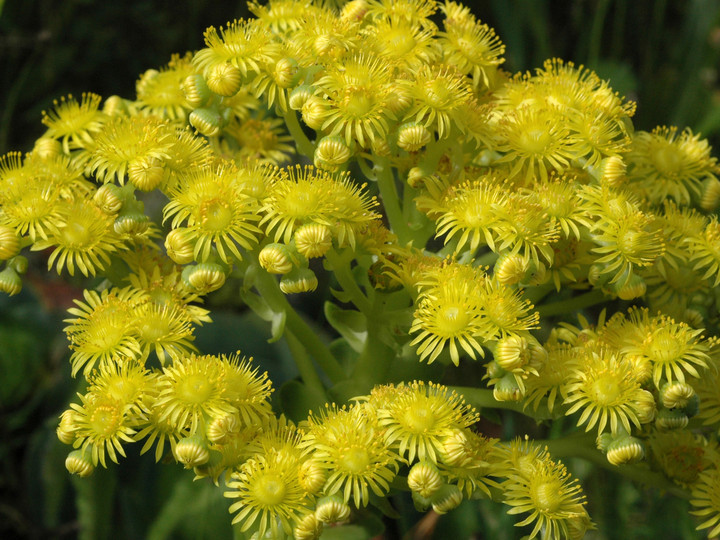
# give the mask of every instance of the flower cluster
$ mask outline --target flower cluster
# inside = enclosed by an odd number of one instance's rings
[[[81,477],[125,455],[125,446],[138,441],[159,461],[168,453],[199,477],[223,483],[235,524],[262,537],[318,539],[325,524],[346,523],[386,498],[408,490],[417,509],[445,513],[472,497],[505,501],[531,538],[577,539],[592,527],[580,486],[552,454],[562,443],[501,442],[480,433],[474,404],[514,408],[537,420],[572,416],[578,427],[593,434],[588,451],[616,465],[646,460],[646,473],[690,492],[703,528],[720,529],[720,454],[712,435],[720,426],[720,298],[713,290],[720,282],[720,168],[706,140],[687,129],[663,126],[648,132],[633,129],[634,106],[591,70],[554,58],[532,73],[509,74],[502,69],[505,45],[470,9],[448,0],[354,0],[348,1],[272,0],[267,4],[249,3],[256,17],[206,29],[205,47],[140,75],[134,99],[87,94],[59,99],[41,118],[47,129],[28,154],[10,153],[0,159],[0,291],[19,294],[32,250],[60,274],[105,278],[84,292],[66,319],[73,377],[82,374],[88,387],[62,415],[57,436],[72,447],[66,467]],[[212,321],[203,299],[223,287],[236,293],[288,345],[300,374],[281,394],[299,397],[270,403],[272,388],[266,374],[238,355],[204,354],[194,346],[195,327]],[[337,339],[329,345],[286,298],[321,287],[335,299],[325,303],[325,322]],[[453,390],[442,382],[468,358],[485,360],[484,374]]]

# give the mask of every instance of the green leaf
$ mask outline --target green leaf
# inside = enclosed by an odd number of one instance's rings
[[[360,312],[353,310],[343,310],[331,302],[325,302],[324,311],[326,318],[332,327],[346,339],[348,344],[359,354],[364,349],[367,338],[367,322],[364,316]]]
[[[274,316],[275,312],[265,300],[260,296],[252,292],[240,290],[240,298],[260,317],[266,321],[272,321]]]
[[[312,390],[297,380],[292,380],[284,384],[280,389],[280,399],[283,412],[293,421],[298,422],[306,419],[311,411],[318,411],[325,405],[326,401],[325,396]]]
[[[281,339],[284,332],[286,320],[286,314],[285,310],[280,312],[274,312],[273,317],[271,321],[271,338],[267,341],[270,343],[276,342]]]

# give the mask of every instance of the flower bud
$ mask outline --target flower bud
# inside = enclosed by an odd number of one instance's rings
[[[456,508],[463,501],[463,497],[462,493],[458,487],[454,485],[446,484],[439,489],[431,498],[432,506],[434,511],[439,514],[444,514]]]
[[[408,122],[398,127],[398,141],[397,143],[399,147],[409,152],[416,152],[429,143],[432,139],[431,133],[423,126],[414,122]]]
[[[21,248],[21,244],[20,239],[17,235],[14,228],[0,225],[0,260],[6,260],[11,258],[18,254]]]
[[[120,196],[119,192],[120,188],[113,184],[105,184],[100,186],[93,196],[93,201],[98,208],[103,212],[110,215],[118,213],[122,208],[123,204],[123,200]]]
[[[436,466],[431,463],[423,461],[415,464],[410,470],[408,474],[408,485],[411,490],[418,493],[423,497],[428,498],[440,489],[443,484],[443,480]]]
[[[153,157],[144,157],[131,160],[128,166],[128,179],[135,187],[142,191],[150,191],[156,188],[161,184],[165,177],[165,172],[162,161]]]
[[[208,137],[216,136],[220,133],[223,123],[223,119],[219,112],[206,108],[197,108],[190,113],[189,118],[190,123],[199,133]]]
[[[268,273],[282,275],[289,273],[293,268],[293,260],[289,248],[283,244],[273,243],[263,247],[259,254],[259,262],[261,267],[265,269]]]
[[[211,422],[207,425],[206,434],[208,441],[215,444],[226,444],[230,438],[230,434],[237,432],[241,426],[238,417],[233,414],[225,415],[213,418]]]
[[[527,364],[531,358],[531,353],[527,339],[520,336],[509,336],[500,340],[495,347],[495,360],[499,366],[508,371],[512,371],[521,368]]]
[[[95,467],[90,457],[90,451],[86,448],[82,449],[76,450],[69,453],[65,461],[65,466],[69,473],[82,477],[89,477],[94,471]]]
[[[181,88],[185,96],[187,103],[192,107],[201,107],[207,104],[210,100],[212,95],[203,76],[199,74],[194,74],[185,78],[181,84]]]
[[[189,266],[184,269],[182,273],[183,279],[189,286],[201,294],[206,294],[218,289],[224,285],[226,279],[226,275],[222,266],[216,263],[201,263],[194,266]]]
[[[139,235],[145,233],[148,229],[150,225],[150,221],[147,215],[138,212],[134,212],[119,216],[114,222],[114,229],[117,234],[124,235]]]
[[[637,438],[630,436],[625,436],[617,439],[611,443],[608,447],[606,455],[609,462],[616,466],[624,464],[628,464],[637,462],[643,459],[645,454],[642,442]]]
[[[72,409],[67,409],[62,413],[58,427],[56,429],[56,434],[59,440],[64,444],[72,444],[76,438],[75,432],[76,426],[76,419],[77,413]]]
[[[206,478],[210,478],[217,487],[219,477],[227,468],[225,464],[223,455],[220,451],[210,450],[209,453],[209,459],[203,464],[193,467],[196,477],[193,479]]]
[[[611,433],[606,432],[599,435],[596,440],[596,446],[599,450],[606,453],[610,445],[615,439]]]
[[[655,399],[652,393],[646,390],[640,390],[638,396],[633,403],[634,404],[638,420],[642,424],[647,424],[653,421],[655,418],[657,410]]]
[[[42,158],[51,158],[60,155],[62,151],[62,144],[57,140],[50,137],[40,137],[35,142],[32,153]]]
[[[624,283],[616,282],[613,286],[613,288],[618,297],[623,300],[630,300],[642,297],[646,292],[647,286],[643,278],[636,274],[632,274],[630,279],[622,281]]]
[[[664,407],[668,409],[679,408],[686,406],[689,401],[695,394],[693,387],[686,383],[676,381],[665,383],[661,388],[659,394],[660,399]]]
[[[124,115],[128,113],[128,105],[126,100],[117,95],[113,95],[108,97],[105,101],[103,105],[103,113],[109,116],[115,116]]]
[[[8,266],[0,274],[0,292],[8,294],[10,296],[17,294],[22,290],[22,281],[20,277],[14,269]]]
[[[303,122],[309,127],[315,130],[320,130],[325,120],[326,107],[322,99],[313,95],[306,100],[302,107],[302,114]]]
[[[341,498],[336,495],[323,497],[316,502],[315,517],[321,522],[329,524],[341,522],[347,520],[350,515],[350,508]]]
[[[314,91],[312,87],[308,85],[301,85],[296,88],[290,93],[288,102],[291,109],[296,110],[301,110],[309,98],[314,95]]]
[[[327,480],[327,472],[318,462],[312,459],[308,459],[301,464],[298,470],[298,481],[303,490],[309,493],[317,495],[321,491]]]
[[[178,441],[173,451],[177,461],[183,464],[186,469],[200,466],[208,462],[210,455],[209,449],[206,440],[196,435],[183,438]]]
[[[705,180],[703,187],[703,193],[699,204],[702,209],[707,212],[712,212],[717,209],[720,204],[720,180],[714,177],[710,177]]]
[[[273,77],[278,87],[283,88],[289,88],[293,86],[298,82],[298,78],[300,73],[298,64],[296,60],[292,58],[281,58],[275,65]]]
[[[297,229],[294,235],[295,246],[299,253],[308,258],[321,257],[332,247],[332,234],[330,230],[326,225],[318,224],[306,224]]]
[[[681,429],[687,426],[689,419],[687,415],[680,409],[667,409],[663,408],[658,411],[655,421],[656,429],[663,430]]]
[[[293,532],[294,540],[318,540],[322,533],[324,526],[323,522],[318,519],[314,513],[309,513],[297,522]]]
[[[186,228],[179,228],[171,230],[167,235],[164,244],[168,255],[176,264],[186,264],[193,261],[194,257],[194,243],[191,237],[191,232]]]
[[[600,167],[601,175],[601,182],[609,187],[619,187],[625,182],[626,164],[620,156],[612,156],[603,160]]]
[[[494,266],[494,276],[499,283],[507,286],[516,284],[524,280],[530,269],[530,260],[518,254],[507,254],[499,257]]]
[[[364,17],[368,10],[367,0],[351,0],[343,6],[340,15],[341,20],[351,22],[360,22]]]
[[[328,136],[321,139],[317,145],[314,156],[315,166],[333,172],[337,171],[341,165],[345,163],[350,159],[351,153],[350,149],[341,137],[337,136]]]
[[[498,401],[521,401],[523,394],[514,376],[510,372],[501,378],[496,384],[493,389],[493,397]]]
[[[308,268],[297,268],[283,276],[280,282],[280,288],[284,294],[290,294],[314,291],[318,285],[318,281],[313,271]]]
[[[221,96],[230,97],[236,94],[239,90],[242,84],[242,74],[239,68],[228,62],[219,64],[210,69],[206,77],[206,84],[210,91]]]

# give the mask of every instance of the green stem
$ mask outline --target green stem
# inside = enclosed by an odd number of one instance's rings
[[[606,300],[606,296],[604,292],[598,288],[587,293],[564,300],[539,306],[535,309],[542,317],[577,312],[578,310],[592,306],[601,303]]]
[[[366,316],[367,322],[367,338],[365,346],[358,359],[352,374],[352,378],[357,381],[359,385],[367,387],[368,392],[376,383],[385,382],[385,376],[388,371],[392,361],[396,355],[395,351],[387,344],[380,339],[382,333],[387,322],[382,316],[384,306],[384,302],[380,299],[380,295],[376,295],[370,313]]]
[[[452,145],[454,138],[454,130],[449,133],[447,138],[439,140],[429,144],[426,148],[424,156],[419,165],[424,174],[434,174],[437,169],[440,160],[447,150]]]
[[[289,303],[280,289],[276,279],[271,275],[262,269],[258,269],[254,285],[263,298],[274,311],[280,312],[284,311],[286,315],[286,326],[302,344],[310,355],[314,358],[333,383],[343,380],[346,376],[341,366],[330,352],[328,348],[313,330],[300,316]]]
[[[594,447],[595,435],[583,433],[585,434],[571,436],[560,439],[535,441],[540,445],[546,447],[552,456],[557,458],[576,457],[589,461],[596,465],[624,476],[632,480],[670,493],[681,498],[690,499],[690,493],[675,484],[660,473],[652,471],[645,465],[624,465],[616,466],[609,463],[605,455]]]
[[[389,161],[384,158],[376,158],[375,166],[373,170],[376,174],[378,186],[383,205],[392,231],[396,234],[401,245],[405,245],[412,240],[412,232],[409,228],[402,211],[393,173]]]
[[[284,119],[289,132],[301,153],[312,160],[314,158],[315,146],[308,138],[305,134],[298,120],[296,112],[288,108],[284,113]]]
[[[354,254],[351,250],[346,250],[339,255],[333,248],[324,255],[330,265],[331,269],[340,285],[343,289],[350,297],[351,302],[357,307],[357,309],[368,317],[372,308],[372,305],[368,298],[362,291],[353,276],[351,271],[350,264]]]
[[[592,67],[596,67],[600,56],[600,51],[601,41],[603,34],[603,27],[609,4],[608,0],[601,0],[596,8],[591,29],[590,47],[588,55],[588,65]]]
[[[327,397],[325,391],[324,387],[319,377],[310,357],[300,341],[290,330],[286,330],[285,334],[285,338],[292,355],[300,373],[302,379],[306,386],[314,392]]]
[[[290,307],[286,314],[286,327],[295,335],[305,348],[315,359],[321,368],[327,375],[331,382],[336,383],[348,378],[343,369],[328,348],[312,329],[298,314],[295,310]]]

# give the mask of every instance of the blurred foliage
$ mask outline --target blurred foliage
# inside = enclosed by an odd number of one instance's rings
[[[61,329],[64,311],[80,290],[51,280],[36,269],[36,286],[11,299],[0,297],[0,538],[166,539],[233,538],[226,499],[204,482],[188,483],[189,472],[174,466],[154,467],[150,456],[129,455],[121,476],[115,466],[88,479],[70,479],[63,466],[66,450],[54,437],[57,416],[76,389],[67,365],[67,349]],[[720,0],[580,0],[561,2],[546,0],[485,0],[472,5],[477,16],[495,28],[507,47],[505,68],[511,71],[531,70],[554,55],[594,69],[620,93],[639,102],[634,126],[648,131],[658,124],[688,126],[708,137],[716,150],[720,147]],[[172,53],[200,48],[204,28],[249,14],[245,6],[234,2],[196,0],[111,2],[85,0],[0,0],[0,155],[12,150],[29,150],[32,141],[42,133],[41,114],[57,97],[89,91],[133,97],[136,79],[144,70],[166,64]],[[589,511],[604,533],[589,533],[588,539],[701,538],[684,504],[655,491],[637,486],[577,459],[568,465],[583,484],[589,500]],[[401,517],[386,523],[385,538],[520,538],[524,531],[512,527],[513,520],[499,505],[471,500],[448,516],[420,516],[406,497],[392,500]],[[267,370],[276,387],[297,375],[282,344],[268,344],[269,328],[241,311],[223,308],[223,298],[216,298],[212,325],[206,325],[198,335],[197,346],[206,353],[230,353],[241,347]],[[551,436],[543,426],[517,426],[523,420],[511,414],[484,421],[483,431],[496,437],[526,430],[536,436]],[[319,303],[302,307],[313,319]],[[327,535],[354,539],[350,530]]]

